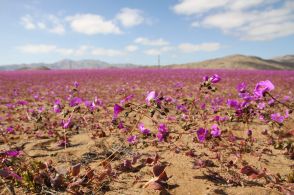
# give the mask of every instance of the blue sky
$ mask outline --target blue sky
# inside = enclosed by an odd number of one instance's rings
[[[53,62],[63,59],[97,59],[113,63],[157,64],[157,55],[160,55],[162,64],[183,63],[236,54],[254,55],[267,58],[288,54],[294,54],[294,0],[288,0],[144,0],[15,0],[0,0],[0,23],[1,27],[0,36],[0,65],[7,64],[41,62]]]

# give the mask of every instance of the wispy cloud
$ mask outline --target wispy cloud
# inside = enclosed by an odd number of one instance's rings
[[[193,44],[189,43],[183,43],[178,46],[179,50],[185,53],[190,53],[202,51],[203,52],[212,52],[220,49],[221,48],[221,44],[216,42],[212,42],[210,43]]]
[[[122,8],[118,14],[117,13],[116,19],[119,20],[122,25],[126,27],[131,27],[139,25],[143,23],[145,19],[144,18],[142,15],[143,13],[144,12],[138,9],[124,8],[123,9]]]
[[[139,37],[135,39],[134,42],[138,44],[149,46],[164,46],[169,45],[169,42],[161,38],[157,39],[150,39],[143,37]]]
[[[138,50],[138,46],[134,45],[127,45],[125,48],[126,51],[130,52],[134,52]]]
[[[60,20],[59,18],[53,15],[46,15],[39,18],[34,17],[31,15],[27,14],[27,15],[21,17],[20,19],[21,23],[25,29],[30,30],[43,30],[52,33],[61,35],[65,33],[65,30],[64,25]]]
[[[149,49],[144,51],[145,54],[148,55],[153,56],[160,55],[167,52],[174,50],[176,48],[169,46],[164,46],[166,47],[157,48]]]
[[[44,54],[53,52],[58,48],[54,45],[38,44],[37,45],[31,44],[27,44],[29,45],[19,46],[18,48],[21,52],[25,53],[36,54]]]
[[[108,48],[98,47],[87,45],[83,45],[77,48],[68,48],[60,47],[55,45],[47,44],[29,44],[17,47],[17,49],[23,53],[30,54],[56,54],[64,56],[94,56],[111,57],[115,57],[128,55],[130,53],[134,52],[138,49],[137,46],[131,45],[129,45],[122,49],[114,49]]]
[[[36,29],[36,25],[35,25],[31,16],[30,15],[26,15],[22,17],[21,18],[21,23],[24,27],[26,29],[31,30]]]
[[[204,0],[200,0],[196,1],[192,0],[182,0],[173,7],[174,12],[178,14],[191,16],[192,23],[191,26],[199,28],[219,28],[224,34],[233,35],[245,40],[255,40],[262,41],[269,40],[294,34],[294,2],[287,0],[280,2],[280,6],[271,6],[280,0],[246,0],[248,1],[240,0],[212,0],[208,3]]]

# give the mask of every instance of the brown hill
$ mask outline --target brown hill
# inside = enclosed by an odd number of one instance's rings
[[[279,61],[274,59],[271,60],[263,59],[259,57],[254,56],[236,55],[232,55],[230,56],[225,56],[227,57],[213,59],[200,62],[190,63],[177,65],[170,65],[166,67],[175,68],[194,68],[215,69],[255,69],[270,70],[268,69],[277,70],[287,70],[294,69],[294,62],[289,60],[293,60],[294,58],[283,58],[283,61]]]
[[[22,67],[17,70],[49,70],[51,69],[45,66],[37,66],[35,67]]]

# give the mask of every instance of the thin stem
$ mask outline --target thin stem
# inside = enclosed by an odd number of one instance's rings
[[[288,108],[288,109],[292,109],[290,106],[280,101],[274,97],[268,92],[264,93],[267,94],[274,100],[280,104],[281,104]]]

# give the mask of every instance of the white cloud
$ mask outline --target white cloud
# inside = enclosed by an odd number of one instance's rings
[[[193,21],[191,27],[218,28],[226,34],[236,36],[241,39],[246,40],[260,40],[258,41],[271,40],[280,37],[288,36],[294,34],[294,2],[292,1],[286,0],[282,2],[278,0],[222,0],[224,1],[213,0],[208,3],[204,0],[200,0],[196,1],[192,0],[181,0],[173,9],[178,14],[189,15],[193,15]],[[275,4],[276,2],[280,2],[280,4]]]
[[[180,2],[173,7],[174,12],[178,14],[186,15],[190,15],[201,14],[212,10],[222,8],[220,9],[233,10],[245,10],[250,8],[274,3],[280,0],[209,0],[209,2],[206,1],[208,0],[180,0]]]
[[[66,56],[75,55],[76,53],[77,52],[73,49],[63,48],[56,48],[54,52],[58,53],[58,54]]]
[[[200,27],[201,26],[199,22],[197,21],[193,22],[191,24],[192,27]]]
[[[154,49],[149,49],[144,51],[145,54],[148,55],[154,56],[159,55],[163,53],[168,52],[174,49],[173,47],[165,46],[167,47],[163,47]]]
[[[91,54],[95,56],[104,56],[109,57],[122,56],[126,55],[126,52],[118,50],[110,49],[100,48],[97,48],[93,49]]]
[[[57,26],[56,24],[53,28],[49,29],[49,32],[57,34],[64,34],[65,33],[65,29],[63,25],[59,24]]]
[[[37,45],[30,44],[26,45],[18,47],[18,49],[24,53],[37,54],[44,54],[53,52],[58,48],[54,45],[39,44]]]
[[[212,15],[205,17],[201,23],[202,23],[202,25],[209,27],[215,27],[220,28],[223,30],[229,29],[242,26],[243,25],[249,21],[253,19],[252,15],[244,13],[238,12],[226,12],[224,13],[223,13]]]
[[[38,22],[37,25],[39,29],[46,29],[46,24],[42,22]]]
[[[201,13],[211,10],[211,9],[221,7],[225,5],[230,0],[209,0],[209,2],[206,0],[181,0],[180,3],[179,3],[173,7],[173,9],[177,14],[190,15]]]
[[[202,51],[205,52],[212,52],[220,49],[221,48],[221,44],[220,43],[212,42],[210,43],[194,44],[188,43],[184,43],[179,45],[178,47],[180,50],[181,51],[185,53],[190,53]]]
[[[242,0],[236,0],[229,2],[229,5],[231,9],[236,10],[242,10],[247,9],[258,6],[267,2],[274,2],[271,0],[244,0],[246,1]]]
[[[36,28],[36,26],[33,21],[32,17],[30,15],[26,15],[22,17],[21,18],[21,23],[24,27],[25,28],[29,30],[32,30]]]
[[[123,8],[123,10],[122,8],[118,14],[117,14],[116,18],[120,21],[122,25],[126,27],[130,27],[138,25],[144,22],[144,17],[142,15],[143,12],[142,11],[137,9]]]
[[[290,35],[294,33],[294,13],[289,6],[285,6],[278,9],[274,9],[262,11],[232,12],[226,12],[219,14],[212,15],[208,16],[201,22],[203,26],[210,27],[218,28],[227,33],[232,34],[246,40],[271,40],[276,38]]]
[[[134,45],[129,45],[125,47],[125,50],[129,52],[134,52],[138,50],[138,46]]]
[[[109,20],[105,20],[102,16],[93,14],[78,14],[76,15],[67,17],[66,20],[70,22],[71,29],[77,32],[82,33],[87,35],[102,34],[120,34],[121,30],[117,27],[113,21]]]
[[[141,37],[137,37],[139,38],[136,38],[134,42],[138,44],[140,44],[150,46],[164,46],[169,45],[169,42],[164,40],[164,39],[161,38],[152,40],[147,38]]]
[[[94,56],[111,57],[124,56],[135,50],[129,51],[126,49],[119,50],[115,49],[101,48],[87,45],[83,45],[77,48],[67,48],[59,47],[55,45],[45,44],[26,44],[28,45],[24,45],[17,48],[18,49],[23,53],[34,54],[56,54],[64,56]]]
[[[60,35],[65,33],[65,29],[63,24],[62,23],[59,18],[54,15],[50,15],[49,14],[48,19],[51,23],[51,28],[47,29],[49,30],[49,32],[57,34],[61,34]]]
[[[65,29],[64,26],[61,21],[57,17],[53,15],[43,16],[37,19],[37,18],[30,15],[26,15],[20,18],[21,22],[25,29],[30,30],[45,30],[51,33],[57,34],[61,34],[60,35],[65,33]]]

